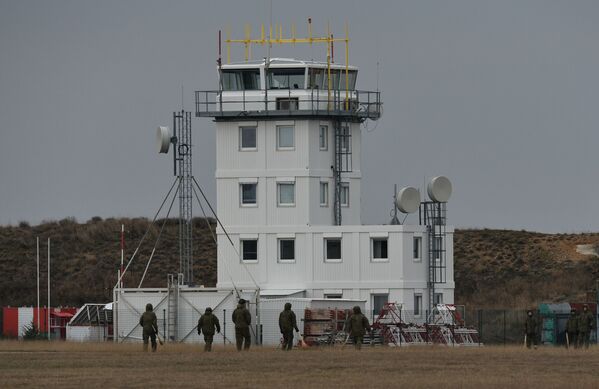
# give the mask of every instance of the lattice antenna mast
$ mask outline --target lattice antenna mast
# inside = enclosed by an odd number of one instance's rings
[[[178,177],[179,215],[179,252],[180,268],[179,273],[183,274],[183,283],[187,285],[194,285],[193,268],[193,243],[192,239],[193,223],[193,211],[192,207],[193,201],[193,193],[191,125],[191,112],[181,111],[173,113],[173,133],[166,127],[158,127],[158,147],[160,153],[168,153],[170,145],[173,144],[173,174]]]

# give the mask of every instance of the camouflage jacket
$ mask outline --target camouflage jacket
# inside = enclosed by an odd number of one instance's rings
[[[142,327],[145,332],[150,333],[158,333],[157,317],[156,316],[154,312],[150,311],[146,311],[141,315],[139,323]]]
[[[589,311],[585,312],[584,311],[579,314],[578,321],[578,332],[585,333],[589,332],[593,327],[594,329],[594,317],[593,313]]]
[[[251,323],[251,315],[248,309],[239,303],[237,307],[233,312],[232,316],[232,320],[235,324],[235,328],[248,328]]]
[[[349,318],[348,325],[348,331],[352,337],[360,336],[364,336],[366,332],[371,330],[370,325],[368,319],[361,313],[354,314]]]
[[[279,320],[279,326],[281,333],[288,332],[292,332],[294,329],[299,332],[299,330],[297,326],[297,322],[295,313],[291,310],[285,310],[280,313]]]
[[[198,334],[204,333],[204,335],[214,335],[216,328],[216,332],[220,332],[220,325],[219,320],[217,316],[211,313],[205,313],[199,318],[198,323]]]

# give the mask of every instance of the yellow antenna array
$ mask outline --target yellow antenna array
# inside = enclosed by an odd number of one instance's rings
[[[276,43],[280,45],[287,44],[308,43],[312,45],[315,43],[327,43],[327,49],[328,96],[330,100],[331,88],[331,74],[330,69],[333,46],[334,42],[345,42],[345,82],[346,86],[345,105],[346,111],[348,108],[349,86],[349,28],[347,22],[345,24],[345,38],[334,38],[330,31],[329,23],[327,23],[327,35],[324,37],[313,37],[312,24],[311,18],[308,18],[308,37],[304,38],[298,38],[295,25],[291,25],[291,37],[284,37],[283,32],[282,24],[275,23],[273,36],[273,26],[269,25],[268,38],[266,36],[264,23],[261,26],[259,38],[251,38],[252,29],[248,23],[244,27],[244,39],[231,39],[230,34],[230,27],[226,28],[226,37],[225,42],[227,46],[227,63],[230,63],[230,47],[232,43],[240,43],[244,45],[245,62],[251,59],[251,44],[257,44],[263,46],[267,44],[271,46]]]

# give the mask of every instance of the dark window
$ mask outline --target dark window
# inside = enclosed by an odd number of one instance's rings
[[[295,243],[294,239],[280,239],[279,242],[279,259],[282,260],[294,260],[295,258]]]
[[[387,259],[388,257],[388,240],[385,238],[379,238],[375,239],[372,239],[372,258],[375,259]]]
[[[326,254],[325,258],[328,260],[340,260],[341,258],[341,239],[326,239],[325,242]]]
[[[253,239],[254,240],[243,240],[241,241],[242,251],[242,259],[245,260],[257,260],[257,240]]]
[[[379,315],[384,306],[384,304],[388,302],[388,294],[382,294],[380,295],[373,295],[372,305],[373,307],[373,314],[375,315]]]
[[[421,244],[422,238],[420,237],[414,237],[413,240],[413,257],[415,260],[420,259],[421,259]]]
[[[249,205],[256,204],[256,192],[257,184],[255,183],[249,183],[247,184],[241,184],[241,203],[245,205]]]
[[[240,149],[256,149],[256,127],[240,127]]]
[[[254,69],[250,70],[222,70],[222,86],[223,90],[228,91],[251,90],[257,90],[261,89],[260,82],[260,73],[258,69]]]

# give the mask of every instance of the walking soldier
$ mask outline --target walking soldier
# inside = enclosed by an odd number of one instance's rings
[[[536,319],[533,315],[532,310],[528,310],[524,328],[525,329],[526,345],[527,348],[531,348],[532,344],[536,349],[537,343],[537,330],[538,324]]]
[[[572,308],[571,313],[566,325],[566,334],[568,338],[566,344],[568,348],[572,347],[576,348],[577,346],[578,320],[577,313],[575,308]]]
[[[199,318],[198,325],[198,335],[200,335],[203,331],[204,335],[205,344],[204,351],[210,352],[213,341],[215,330],[220,334],[220,324],[218,318],[212,312],[212,308],[207,307],[204,314]]]
[[[595,328],[594,317],[592,313],[588,309],[588,304],[583,304],[583,310],[578,318],[578,348],[583,346],[588,349],[590,337],[590,332]]]
[[[296,315],[291,309],[292,306],[291,303],[286,303],[284,306],[284,310],[280,313],[279,320],[279,327],[281,332],[283,336],[283,343],[282,350],[291,350],[293,343],[293,330],[299,333],[299,330],[297,326]]]
[[[366,331],[370,332],[371,328],[367,318],[362,314],[359,306],[355,306],[353,309],[353,313],[349,319],[348,324],[348,331],[354,343],[356,349],[360,350],[362,345],[364,336],[366,333]]]
[[[240,299],[238,303],[237,308],[233,311],[232,318],[233,323],[234,322],[235,326],[236,346],[238,351],[242,351],[242,344],[244,350],[249,350],[251,341],[250,330],[251,319],[251,315],[249,311],[245,306],[246,301],[244,299]]]
[[[156,338],[158,331],[157,318],[153,310],[152,304],[148,303],[146,306],[146,311],[141,315],[139,323],[143,330],[143,350],[146,351],[148,350],[148,344],[149,338],[151,338],[152,352],[155,352],[157,347]]]

